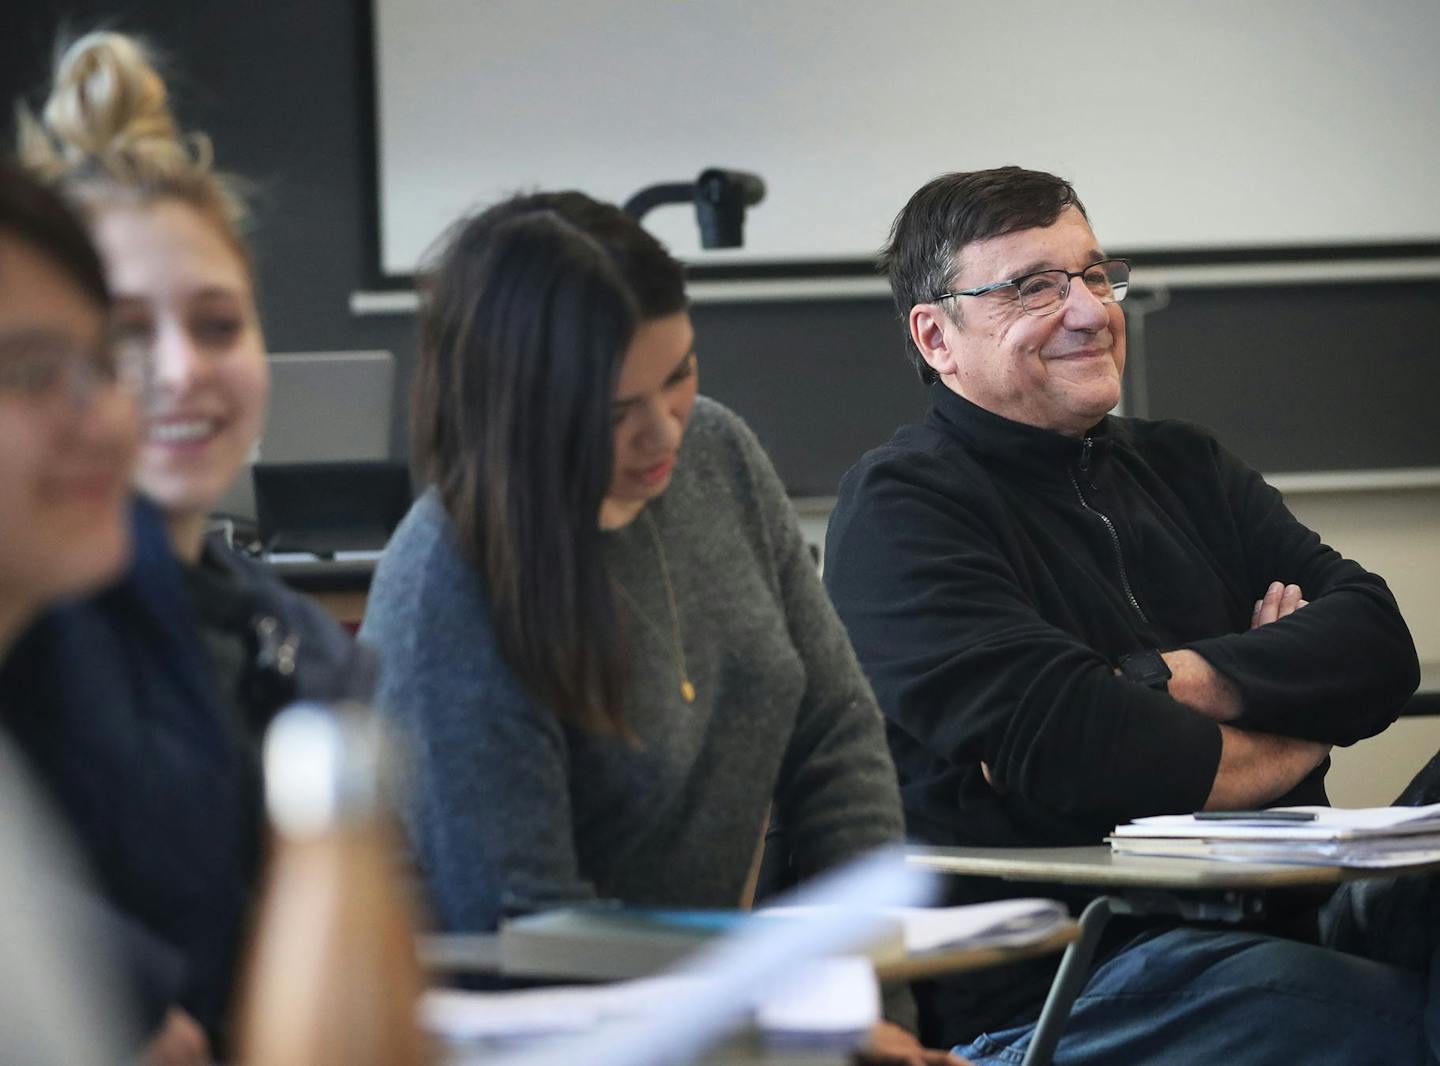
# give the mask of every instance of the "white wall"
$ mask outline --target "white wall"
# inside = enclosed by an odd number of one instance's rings
[[[474,205],[526,187],[577,187],[616,201],[653,182],[690,180],[712,164],[754,170],[767,178],[770,196],[749,218],[745,250],[700,253],[692,212],[670,207],[646,221],[679,255],[700,261],[869,258],[909,193],[938,173],[1017,163],[1062,174],[1076,183],[1107,243],[1127,250],[1438,239],[1440,212],[1432,177],[1440,168],[1440,3],[1424,0],[1091,0],[1087,3],[830,0],[606,0],[375,0],[382,256],[386,272],[405,273],[446,224]]]
[[[1288,494],[1287,501],[1293,512],[1333,547],[1383,576],[1393,591],[1415,639],[1427,687],[1440,690],[1440,488],[1407,490]],[[1391,802],[1414,773],[1440,748],[1440,717],[1403,718],[1383,734],[1332,754],[1333,766],[1328,781],[1332,802],[1340,806],[1371,806]]]

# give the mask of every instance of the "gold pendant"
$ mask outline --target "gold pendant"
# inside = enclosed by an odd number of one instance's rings
[[[686,703],[693,703],[696,696],[696,691],[694,686],[689,679],[682,679],[681,688],[681,693],[682,697]]]

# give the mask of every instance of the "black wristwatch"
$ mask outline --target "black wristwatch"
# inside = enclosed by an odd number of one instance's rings
[[[1172,672],[1159,651],[1152,649],[1123,656],[1119,660],[1118,664],[1121,675],[1131,681],[1159,691],[1167,691]]]

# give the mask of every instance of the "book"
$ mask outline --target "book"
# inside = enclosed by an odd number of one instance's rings
[[[815,907],[775,906],[754,911],[684,910],[593,905],[549,910],[509,921],[502,926],[499,936],[499,966],[502,972],[517,976],[543,976],[601,980],[641,978],[678,962],[720,935],[732,933],[751,923],[789,923],[818,919]],[[935,908],[904,907],[874,908],[874,929],[861,954],[877,965],[955,949],[1025,945],[1042,939],[1070,917],[1063,903],[1042,899],[1014,899],[966,906]]]

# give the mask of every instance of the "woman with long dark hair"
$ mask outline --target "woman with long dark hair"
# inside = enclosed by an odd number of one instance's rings
[[[740,907],[771,803],[788,830],[794,872],[802,878],[902,836],[897,789],[877,706],[824,593],[780,482],[754,436],[733,413],[697,394],[697,363],[681,265],[617,207],[566,191],[516,197],[457,225],[424,279],[420,360],[413,392],[414,456],[430,483],[390,542],[375,576],[361,637],[382,652],[381,705],[409,740],[414,762],[406,827],[438,924],[448,931],[492,930],[503,915],[561,901],[606,898],[647,905]]]

